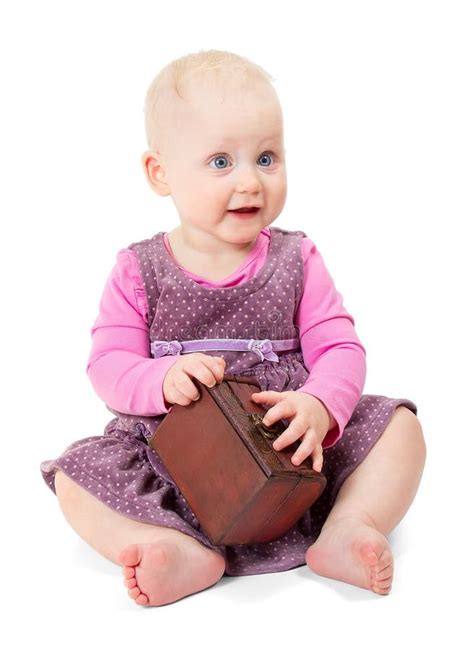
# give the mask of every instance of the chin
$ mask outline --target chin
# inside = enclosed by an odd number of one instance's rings
[[[224,238],[230,242],[237,243],[247,243],[254,240],[260,231],[260,228],[255,228],[243,227],[245,228],[235,229],[227,236]]]

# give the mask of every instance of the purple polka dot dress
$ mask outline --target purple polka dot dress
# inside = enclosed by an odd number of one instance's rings
[[[54,493],[54,474],[58,468],[111,509],[124,516],[149,524],[176,529],[196,539],[204,545],[222,554],[226,563],[226,574],[235,576],[285,571],[305,564],[305,552],[318,536],[343,482],[365,458],[384,431],[397,406],[404,405],[416,414],[417,406],[408,399],[365,394],[361,396],[339,442],[324,450],[323,472],[328,483],[322,495],[286,534],[270,543],[215,546],[206,536],[197,519],[156,453],[146,443],[166,414],[150,417],[121,413],[107,406],[115,416],[105,427],[103,434],[78,440],[69,445],[57,459],[41,462],[42,477]],[[130,245],[136,253],[149,307],[150,344],[157,341],[186,341],[217,338],[286,340],[298,337],[298,329],[292,321],[302,293],[304,276],[301,255],[301,239],[306,233],[271,227],[272,235],[265,264],[251,280],[233,287],[209,288],[196,283],[178,267],[166,250],[163,233]],[[262,390],[296,390],[304,384],[309,374],[304,364],[301,349],[278,352],[279,362],[259,358],[253,351],[218,350],[205,352],[226,359],[226,373],[254,376]]]

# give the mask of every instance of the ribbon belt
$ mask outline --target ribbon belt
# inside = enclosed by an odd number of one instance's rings
[[[259,358],[261,362],[265,359],[277,362],[279,362],[279,357],[275,354],[274,350],[279,351],[297,349],[301,348],[299,339],[273,340],[266,339],[262,340],[248,339],[226,339],[199,339],[179,342],[178,340],[166,341],[153,341],[151,344],[151,352],[154,358],[158,358],[167,355],[176,355],[199,351],[218,350],[243,351],[253,351]]]

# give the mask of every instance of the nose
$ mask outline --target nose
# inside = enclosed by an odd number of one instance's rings
[[[241,168],[238,180],[236,186],[236,191],[241,192],[254,193],[260,191],[262,187],[256,170],[251,166],[249,165]]]

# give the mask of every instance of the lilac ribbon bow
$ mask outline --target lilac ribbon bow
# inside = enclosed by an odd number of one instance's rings
[[[171,355],[179,355],[183,347],[179,341],[176,340],[172,341],[153,341],[153,354],[155,358],[156,358],[170,354]]]
[[[272,344],[269,339],[260,340],[250,339],[248,343],[248,349],[258,355],[261,361],[265,359],[273,361],[279,361],[279,357],[273,352]]]
[[[181,344],[178,340],[168,341],[153,341],[151,345],[152,354],[156,358],[167,355],[177,355],[197,351],[217,350],[219,349],[232,351],[249,350],[257,355],[262,362],[265,359],[279,363],[279,358],[273,351],[273,343],[275,343],[275,349],[287,349],[289,345],[299,344],[298,340],[272,341],[268,339],[260,340],[252,339],[248,340],[242,339],[218,339],[200,340],[185,341]]]

